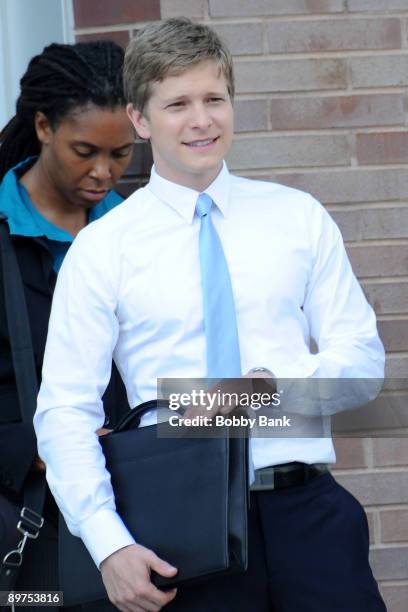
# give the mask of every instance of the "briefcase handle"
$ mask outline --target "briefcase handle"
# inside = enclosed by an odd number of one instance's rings
[[[131,429],[138,428],[140,423],[141,418],[145,413],[150,411],[155,410],[162,408],[169,408],[169,404],[168,400],[160,399],[153,399],[155,400],[150,400],[143,403],[133,409],[129,410],[129,412],[125,414],[116,426],[113,431],[118,432],[125,431]]]
[[[134,429],[139,427],[141,418],[145,413],[162,408],[169,409],[169,401],[164,399],[155,399],[144,402],[138,406],[128,411],[121,419],[113,430],[113,433]],[[238,407],[235,410],[235,414],[246,415],[245,411]],[[180,407],[176,412],[181,416],[185,411],[185,409]]]

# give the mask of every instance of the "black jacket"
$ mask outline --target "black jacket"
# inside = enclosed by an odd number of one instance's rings
[[[0,266],[0,490],[8,489],[15,493],[19,492],[37,451],[33,425],[22,424],[9,343],[5,307],[3,281]],[[53,268],[53,257],[43,239],[19,236],[12,236],[23,282],[31,330],[34,354],[39,384],[40,379],[53,291],[55,286],[56,274]],[[111,426],[129,408],[124,387],[116,368],[114,366],[110,383],[103,397],[105,412]]]

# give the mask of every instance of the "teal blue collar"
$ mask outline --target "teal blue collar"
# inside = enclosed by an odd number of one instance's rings
[[[62,242],[72,242],[73,238],[70,234],[52,223],[39,213],[30,200],[27,190],[19,181],[19,177],[26,172],[35,161],[36,157],[30,157],[8,171],[0,185],[0,212],[6,215],[11,234],[33,237],[45,237],[51,240]],[[113,190],[89,212],[89,222],[96,220],[120,203],[124,199]]]

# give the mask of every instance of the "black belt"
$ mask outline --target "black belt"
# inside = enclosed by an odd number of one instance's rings
[[[328,468],[326,464],[306,464],[298,462],[284,464],[263,468],[255,471],[255,480],[250,486],[251,491],[256,491],[287,488],[308,483],[321,474],[328,472]]]

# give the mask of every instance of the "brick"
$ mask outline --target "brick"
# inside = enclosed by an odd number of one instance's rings
[[[408,585],[395,585],[390,586],[381,586],[381,590],[386,606],[388,612],[406,612],[408,597]]]
[[[343,236],[346,241],[353,241],[373,239],[408,238],[408,207],[390,207],[384,208],[378,208],[354,210],[339,210],[331,211],[331,215],[339,226]],[[399,298],[396,301],[398,304]]]
[[[385,439],[377,438],[373,440],[373,451],[374,465],[380,467],[404,466],[408,466],[408,438],[387,438]]]
[[[236,100],[234,104],[235,122],[235,132],[255,131],[268,130],[268,117],[267,104],[266,100]]]
[[[392,542],[404,542],[408,541],[408,507],[407,509],[389,510],[380,512],[381,534],[381,541],[385,543]]]
[[[402,94],[375,94],[373,95],[332,96],[306,98],[288,98],[272,99],[271,104],[271,116],[272,126],[274,130],[329,128],[338,127],[360,127],[382,125],[405,125],[405,114]]]
[[[408,469],[407,471],[381,472],[368,472],[357,474],[336,474],[336,480],[349,491],[364,505],[382,505],[391,504],[408,503]]]
[[[228,156],[228,162],[231,169],[252,169],[267,167],[275,167],[318,166],[325,164],[334,165],[347,165],[349,161],[348,141],[344,135],[333,136],[298,136],[250,138],[235,140]]]
[[[399,18],[385,18],[373,19],[328,19],[316,21],[303,21],[273,22],[268,25],[267,33],[268,37],[268,48],[271,53],[312,52],[350,50],[387,49],[397,49],[401,47],[401,30]]]
[[[235,63],[235,72],[237,87],[237,92],[243,93],[254,92],[279,92],[323,90],[334,90],[347,88],[347,65],[345,59],[291,59],[293,60],[239,61]]]
[[[230,50],[234,55],[255,54],[259,54],[263,52],[262,33],[262,25],[257,23],[244,23],[240,24],[230,24],[214,25],[212,26],[223,40],[224,40]]]
[[[408,547],[393,547],[391,548],[372,549],[370,553],[370,562],[374,575],[377,580],[404,580],[408,578]]]
[[[400,379],[406,383],[408,380],[408,357],[405,356],[393,355],[392,356],[388,355],[386,359],[386,363],[385,372],[386,379]]]
[[[208,9],[208,0],[160,0],[161,10],[161,15],[162,19],[182,16],[192,18],[204,18]]]
[[[111,40],[115,42],[125,49],[130,40],[129,31],[112,31],[110,32],[102,32],[86,34],[80,34],[76,35],[76,42],[87,42],[97,40]]]
[[[403,392],[406,396],[406,404],[408,401],[408,376],[406,371],[405,377],[389,378],[385,378],[383,385],[383,390],[390,390]],[[398,353],[389,354],[389,353],[387,357],[393,357],[398,356]],[[407,364],[405,364],[406,369]]]
[[[382,56],[378,55],[372,56],[350,58],[352,86],[356,88],[391,86],[404,86],[408,85],[408,55],[388,55]]]
[[[396,200],[405,200],[408,196],[408,173],[406,169],[387,168],[383,169],[368,169],[354,168],[345,170],[331,170],[303,173],[272,174],[274,180],[312,193],[320,200],[325,203],[378,202]]]
[[[139,0],[136,2],[133,0],[116,0],[113,2],[110,0],[74,0],[73,4],[75,25],[77,28],[86,27],[94,27],[127,23],[160,19],[160,0]]]
[[[370,544],[374,544],[376,542],[375,525],[375,513],[373,512],[366,512],[367,519],[368,523],[369,533]]]
[[[396,164],[408,162],[408,133],[404,132],[390,132],[386,133],[356,134],[356,152],[358,163],[362,165],[377,164]]]
[[[284,2],[271,2],[271,0],[251,0],[251,2],[243,2],[239,0],[209,0],[210,15],[214,17],[239,17],[264,16],[279,15],[302,14],[337,13],[343,11],[343,4],[342,0],[287,0]]]
[[[384,320],[378,321],[378,330],[386,351],[390,351],[394,352],[401,351],[408,351],[408,318],[406,319]]]
[[[368,11],[366,12],[380,11],[407,10],[407,5],[406,0],[348,0],[348,12],[360,12]]]
[[[368,300],[373,307],[377,314],[391,314],[408,313],[408,282],[399,281],[401,282],[371,283],[363,285],[363,290]]]
[[[408,397],[408,390],[397,393],[384,395],[383,393],[374,401],[353,410],[340,412],[333,416],[331,422],[333,435],[336,437],[364,436],[365,437],[382,436],[386,435],[391,436],[395,430],[402,431],[405,427],[404,436],[408,431],[408,413],[406,409]]]
[[[408,267],[408,245],[380,245],[372,246],[368,244],[363,246],[346,246],[354,270],[357,276],[362,277],[391,276],[406,275]]]
[[[335,465],[336,469],[345,469],[366,467],[364,448],[364,440],[361,438],[335,438],[334,443],[336,454],[336,463]]]

